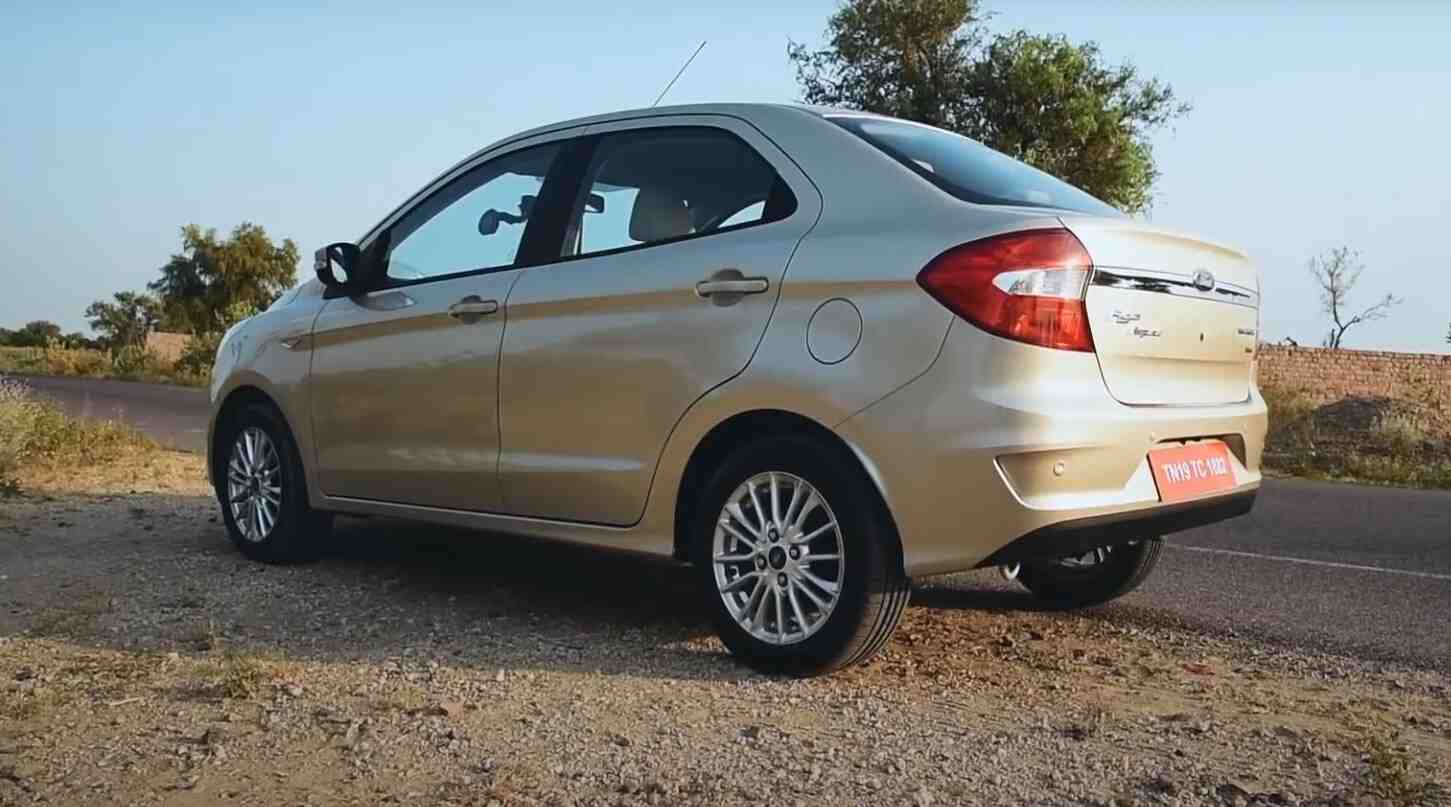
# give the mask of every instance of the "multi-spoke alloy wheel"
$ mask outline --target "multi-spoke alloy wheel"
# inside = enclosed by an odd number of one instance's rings
[[[786,472],[769,471],[751,477],[736,489],[719,515],[712,543],[716,587],[727,609],[743,629],[759,640],[780,645],[795,643],[810,637],[828,620],[840,596],[845,573],[843,540],[834,512],[820,492],[802,478]]]
[[[734,656],[762,672],[812,676],[864,661],[883,648],[898,623],[911,592],[903,573],[897,535],[869,480],[851,457],[823,438],[781,434],[750,441],[723,459],[701,491],[691,522],[692,555],[722,641]]]
[[[228,500],[233,520],[246,541],[261,542],[270,535],[278,520],[282,503],[281,470],[281,458],[276,447],[264,431],[256,427],[247,427],[238,435],[233,445],[227,469]]]
[[[288,563],[315,559],[330,529],[331,517],[310,507],[304,472],[292,434],[276,407],[256,402],[222,416],[216,426],[214,455],[216,492],[231,541],[249,558],[270,563]]]

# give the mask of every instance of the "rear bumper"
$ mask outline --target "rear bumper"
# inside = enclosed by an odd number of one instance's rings
[[[1141,538],[1158,537],[1244,515],[1251,511],[1258,493],[1257,488],[1246,491],[1146,509],[1072,519],[1039,528],[1013,541],[979,563],[979,567],[995,566],[1040,558],[1053,558],[1083,554],[1094,548]]]
[[[1266,416],[1265,404],[1255,389],[1245,402],[1212,406],[1126,406],[1108,394],[1095,354],[1045,349],[997,338],[959,321],[954,322],[939,357],[925,374],[837,426],[836,431],[852,446],[880,489],[901,536],[905,571],[914,576],[965,570],[995,563],[1011,554],[1053,555],[1058,541],[1072,548],[1082,541],[1110,544],[1213,522],[1248,511],[1259,485]],[[1211,498],[1165,505],[1160,500],[1146,456],[1156,445],[1215,438],[1230,445],[1235,486]]]

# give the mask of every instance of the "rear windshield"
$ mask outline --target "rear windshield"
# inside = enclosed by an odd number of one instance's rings
[[[981,204],[1044,207],[1100,215],[1120,215],[1116,209],[1067,183],[963,136],[929,126],[899,120],[859,116],[830,116],[829,120],[856,134],[946,191],[966,201]]]

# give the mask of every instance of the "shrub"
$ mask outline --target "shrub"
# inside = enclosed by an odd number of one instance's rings
[[[204,382],[209,379],[214,360],[221,341],[222,334],[216,332],[191,336],[176,364],[177,372],[188,376],[201,378]]]
[[[1302,390],[1266,386],[1261,390],[1269,411],[1269,431],[1266,438],[1266,462],[1279,470],[1294,473],[1300,473],[1308,470],[1316,454],[1315,441],[1315,407]]]

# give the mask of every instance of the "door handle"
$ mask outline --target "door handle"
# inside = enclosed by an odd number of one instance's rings
[[[470,295],[451,305],[448,310],[449,316],[469,324],[476,322],[484,316],[497,312],[499,307],[496,300],[484,300],[475,295]]]
[[[756,277],[737,280],[714,280],[698,282],[696,286],[696,291],[699,296],[708,298],[716,294],[757,294],[766,292],[770,284],[766,278]]]
[[[730,305],[740,300],[742,296],[749,294],[758,294],[766,292],[770,286],[766,277],[746,277],[737,269],[726,269],[715,273],[709,279],[698,282],[695,286],[696,295],[704,299],[709,299],[718,306]]]

